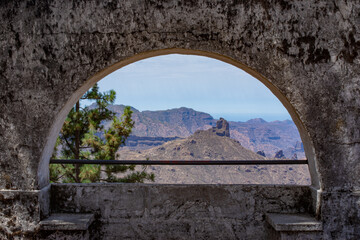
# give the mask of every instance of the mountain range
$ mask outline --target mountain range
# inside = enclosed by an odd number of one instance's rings
[[[199,184],[203,183],[210,184],[304,184],[310,184],[310,178],[308,169],[306,165],[265,165],[259,166],[255,164],[254,165],[198,166],[177,166],[173,165],[157,166],[152,166],[148,167],[147,172],[155,173],[155,183],[166,183]],[[175,160],[181,160],[185,161],[194,160],[203,160],[207,161],[218,160],[256,160],[265,160],[266,158],[250,150],[245,148],[237,140],[229,138],[231,135],[228,122],[221,118],[216,124],[216,126],[206,130],[198,130],[192,135],[183,139],[175,139],[158,146],[143,150],[120,149],[118,152],[119,160],[166,160],[170,161]],[[137,166],[138,170],[142,167]]]
[[[132,107],[133,115],[133,119],[135,123],[132,134],[129,138],[125,148],[141,150],[153,147],[178,138],[185,138],[190,136],[198,130],[206,130],[216,125],[216,120],[209,114],[184,107],[167,110],[151,111],[140,111]],[[289,120],[268,122],[260,118],[241,122],[229,121],[231,138],[239,141],[242,146],[255,152],[263,151],[266,157],[273,158],[277,152],[283,151],[284,158],[292,159],[293,158],[301,159],[305,158],[305,154],[298,131],[294,123]],[[116,113],[119,118],[123,112],[125,105],[110,105],[108,108]],[[108,126],[111,122],[107,122],[103,125]]]

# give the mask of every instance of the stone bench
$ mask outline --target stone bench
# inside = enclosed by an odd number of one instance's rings
[[[52,230],[73,231],[78,230],[82,231],[86,231],[90,225],[94,220],[94,214],[80,214],[58,213],[54,213],[47,218],[43,220],[40,222],[40,226],[41,230]]]
[[[322,223],[311,216],[307,214],[288,214],[268,213],[266,216],[267,221],[271,227],[270,234],[270,239],[284,239],[288,240],[309,239],[322,239]]]
[[[80,239],[85,240],[90,239],[89,226],[93,223],[94,219],[94,214],[80,214],[58,213],[53,213],[49,217],[45,219],[40,222],[40,231],[37,239],[41,240],[50,239],[61,239],[76,240]]]

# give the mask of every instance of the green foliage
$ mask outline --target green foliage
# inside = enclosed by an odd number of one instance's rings
[[[113,90],[104,93],[100,93],[97,84],[79,100],[90,100],[95,101],[96,107],[81,107],[79,102],[72,108],[65,121],[58,138],[54,149],[53,158],[70,159],[84,159],[91,160],[95,159],[108,160],[118,159],[116,153],[120,145],[124,145],[127,138],[131,133],[134,123],[132,119],[132,112],[129,106],[125,107],[124,112],[120,120],[115,115],[115,113],[107,109],[108,105],[114,103],[117,94]],[[83,164],[50,164],[50,180],[53,182],[81,182],[85,183],[102,181],[107,182],[144,182],[144,180],[154,181],[154,175],[146,173],[146,167],[139,171],[135,171],[135,165],[106,165],[102,167],[99,165]],[[109,129],[105,130],[102,123],[107,120],[113,120]],[[120,173],[125,176],[120,178],[115,175]],[[59,153],[59,146],[61,148]]]

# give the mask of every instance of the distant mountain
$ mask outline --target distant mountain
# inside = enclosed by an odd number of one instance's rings
[[[153,111],[143,111],[141,112],[134,108],[132,108],[133,114],[133,119],[135,122],[135,127],[133,130],[132,135],[140,136],[153,137],[187,137],[194,133],[197,130],[207,129],[217,122],[212,118],[212,116],[206,113],[196,111],[190,108],[181,107],[176,109]],[[113,105],[108,108],[115,112],[116,112],[118,117],[123,113],[124,105]]]
[[[267,123],[264,119],[260,118],[254,118],[256,119],[251,119],[247,121],[246,122],[246,123],[251,124],[260,124]]]
[[[267,122],[261,119],[253,119],[246,122],[230,122],[230,130],[232,137],[240,142],[245,147],[253,151],[264,151],[267,157],[274,157],[277,151],[283,150],[285,157],[291,159],[296,153],[299,160],[305,158],[305,154],[297,128],[293,122],[288,120],[282,121]]]
[[[143,160],[147,159],[154,160],[232,160],[264,160],[264,157],[245,148],[236,140],[230,138],[229,125],[225,119],[220,119],[216,124],[216,126],[207,130],[199,130],[189,137],[185,139],[178,139],[164,143],[163,145],[140,151],[123,149],[119,151],[119,159],[124,160]],[[280,166],[275,166],[152,166],[147,170],[155,174],[157,183],[236,183],[238,184],[243,183],[284,184],[309,184],[310,180],[309,173],[306,166]]]
[[[216,125],[216,120],[209,114],[202,112],[196,111],[190,108],[181,107],[175,109],[156,111],[142,111],[132,108],[135,125],[132,135],[139,137],[147,137],[146,141],[140,139],[137,143],[133,138],[131,149],[143,149],[151,147],[161,144],[167,139],[159,141],[158,137],[167,138],[171,138],[175,137],[186,138],[193,134],[198,130],[206,130]],[[255,152],[260,151],[264,151],[265,155],[270,158],[275,156],[276,152],[282,150],[286,158],[293,158],[295,153],[298,159],[305,158],[304,152],[298,131],[294,123],[291,120],[267,122],[260,118],[252,119],[246,122],[229,122],[231,137],[241,143],[241,145]],[[112,105],[108,108],[117,113],[118,118],[123,113],[124,105]],[[157,144],[151,142],[153,139]],[[104,124],[109,125],[110,121]]]
[[[120,151],[120,159],[130,159],[139,160],[148,158],[152,160],[172,159],[173,160],[195,160],[199,159],[212,160],[248,160],[246,159],[262,160],[266,158],[245,148],[236,140],[230,138],[228,124],[223,118],[217,122],[220,123],[224,123],[224,126],[217,124],[217,127],[206,130],[198,130],[191,136],[185,139],[180,139],[167,142],[160,146],[159,146],[141,151]],[[226,125],[227,123],[227,135],[226,132]]]

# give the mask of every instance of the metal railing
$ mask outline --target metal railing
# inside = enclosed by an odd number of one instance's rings
[[[121,165],[295,165],[308,164],[308,160],[92,160],[70,159],[51,159],[49,164],[91,164],[112,165],[116,165],[120,164]]]

